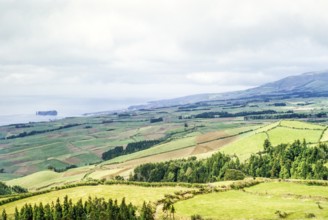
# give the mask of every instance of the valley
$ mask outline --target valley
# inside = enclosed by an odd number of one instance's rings
[[[172,213],[162,210],[165,198],[170,198],[174,205],[175,219],[240,219],[244,217],[248,219],[270,219],[274,218],[301,219],[312,215],[319,219],[327,218],[325,210],[327,200],[324,196],[326,188],[325,182],[313,185],[290,178],[280,182],[275,178],[264,178],[259,173],[253,177],[244,170],[245,180],[235,180],[223,181],[225,177],[212,178],[204,183],[191,180],[167,182],[172,180],[167,176],[151,189],[145,182],[138,182],[132,178],[136,168],[150,164],[179,160],[189,160],[206,161],[219,153],[228,155],[232,158],[237,157],[241,164],[247,164],[250,156],[264,154],[263,145],[267,139],[274,149],[282,144],[292,144],[296,141],[306,141],[307,147],[316,146],[328,142],[328,119],[327,115],[328,103],[325,98],[291,98],[280,100],[247,99],[223,101],[213,101],[149,109],[140,109],[94,116],[67,118],[55,121],[8,125],[0,127],[0,180],[11,186],[18,185],[27,189],[33,194],[22,198],[17,195],[0,197],[0,209],[5,210],[9,217],[14,217],[15,207],[20,208],[26,203],[38,204],[55,202],[58,196],[62,200],[67,195],[75,203],[80,199],[87,200],[89,196],[121,200],[125,198],[127,202],[131,202],[140,210],[144,201],[152,203],[155,219],[173,218]],[[233,184],[246,184],[238,190]],[[174,197],[177,193],[189,196],[178,198]],[[103,159],[106,152],[109,159]],[[261,209],[261,213],[256,212],[257,207]],[[17,197],[13,201],[2,202]],[[318,201],[323,209],[318,208]]]

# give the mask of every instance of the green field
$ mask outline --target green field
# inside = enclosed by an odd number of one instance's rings
[[[306,219],[306,214],[313,213],[316,217],[316,219],[327,219],[328,215],[327,211],[328,205],[327,199],[319,200],[321,208],[319,208],[317,203],[318,199],[309,197],[305,199],[293,197],[293,193],[302,192],[302,195],[316,195],[320,192],[327,192],[326,187],[316,186],[312,187],[290,183],[264,183],[246,189],[246,192],[233,190],[227,192],[206,194],[207,195],[200,195],[188,200],[177,202],[175,205],[177,217],[184,218],[198,214],[206,218],[217,219],[279,219],[278,215],[274,213],[277,211],[288,213],[286,219]],[[291,189],[289,196],[278,193],[283,188],[287,190]]]
[[[106,178],[110,178],[116,175],[122,175],[128,177],[134,166],[138,165],[141,161],[135,164],[130,163],[126,167],[125,162],[137,159],[150,158],[157,155],[158,160],[162,161],[166,159],[160,155],[169,152],[177,152],[174,157],[178,158],[189,157],[184,151],[178,151],[181,149],[192,148],[201,149],[202,145],[197,145],[197,141],[206,142],[205,146],[215,146],[217,139],[236,135],[233,142],[224,143],[219,150],[230,155],[237,155],[242,161],[247,159],[252,154],[261,151],[263,147],[264,140],[268,138],[274,146],[283,143],[291,143],[296,140],[303,140],[306,136],[306,140],[311,143],[318,143],[319,139],[324,131],[324,127],[309,123],[293,121],[281,121],[261,126],[255,125],[244,125],[245,127],[230,128],[226,130],[201,134],[198,132],[189,132],[182,129],[175,130],[181,136],[172,139],[172,140],[145,150],[118,157],[95,166],[87,166],[75,169],[72,169],[62,173],[55,173],[51,171],[43,171],[7,182],[11,185],[18,184],[33,190],[71,183],[80,181],[86,178],[92,178],[97,179]],[[56,157],[59,159],[49,159],[38,163],[31,162],[31,167],[38,171],[43,166],[54,165],[57,167],[63,167],[66,165],[60,160],[67,160],[65,157]],[[68,160],[73,160],[79,164],[83,163],[87,164],[98,158],[93,154],[71,154]],[[157,130],[160,128],[147,126],[140,129],[143,132],[149,132],[153,128]],[[199,158],[209,157],[214,151],[207,153],[200,154]],[[305,129],[298,128],[301,124]],[[246,131],[250,131],[239,135],[238,134]]]
[[[260,133],[256,134],[252,134],[251,136],[243,137],[242,137],[238,140],[230,144],[223,147],[221,151],[227,154],[234,155],[234,154],[238,156],[241,160],[246,160],[251,154],[262,150],[262,146],[264,142],[267,138],[267,135],[264,133]]]
[[[44,203],[55,202],[58,197],[61,199],[66,195],[71,198],[73,202],[77,202],[80,199],[86,200],[89,196],[94,197],[110,198],[114,200],[116,199],[119,201],[126,197],[126,201],[140,207],[144,201],[149,202],[154,202],[160,199],[164,198],[164,194],[173,194],[173,192],[190,190],[190,188],[176,187],[145,187],[129,185],[99,185],[97,186],[85,186],[77,187],[55,191],[48,193],[23,199],[10,203],[0,206],[0,210],[5,209],[8,214],[13,214],[16,206],[17,208],[22,207],[25,203],[35,204]]]
[[[328,199],[328,187],[324,186],[316,186],[301,184],[296,183],[280,182],[267,182],[269,183],[264,183],[254,186],[245,190],[248,192],[266,194],[268,194],[278,196],[286,196],[290,195],[297,196],[318,197],[322,197],[322,199]]]
[[[195,141],[195,137],[185,137],[187,138],[183,138],[176,140],[171,141],[167,143],[161,144],[152,148],[141,151],[127,155],[121,156],[105,162],[103,164],[122,162],[134,159],[158,154],[162,153],[176,150],[193,146],[195,146],[196,142]]]
[[[12,180],[5,182],[9,185],[19,185],[29,189],[33,191],[36,190],[43,188],[47,188],[59,185],[62,185],[66,183],[78,182],[82,180],[85,175],[91,168],[92,167],[86,167],[82,169],[78,168],[65,173],[58,173],[51,171],[43,171],[37,172],[27,176],[16,179],[12,179]]]
[[[328,218],[328,214],[326,210],[328,207],[328,188],[325,186],[306,185],[306,182],[302,183],[290,182],[281,182],[269,180],[265,182],[240,190],[230,190],[223,192],[212,192],[187,198],[180,201],[175,201],[174,206],[176,211],[175,215],[176,219],[187,219],[193,215],[199,215],[205,218],[216,219],[278,219],[280,218],[276,212],[278,211],[282,214],[286,214],[286,219],[306,219],[309,214],[313,215],[318,219],[324,219]],[[21,207],[27,203],[34,204],[54,202],[58,197],[62,200],[66,194],[74,202],[80,199],[86,200],[89,196],[116,199],[119,201],[123,198],[137,206],[140,207],[144,201],[156,202],[168,194],[172,195],[176,192],[180,191],[184,192],[192,190],[192,188],[176,187],[144,187],[132,185],[98,185],[94,186],[82,186],[59,190],[19,200],[0,206],[0,210],[6,209],[7,213],[12,217],[15,207]],[[212,186],[228,188],[232,181],[218,182],[211,184]],[[160,210],[162,205],[158,204],[159,213],[156,219],[159,219],[163,214]]]
[[[301,140],[301,142],[304,138],[307,142],[312,143],[318,143],[322,132],[324,131],[322,130],[305,130],[295,129],[283,127],[278,127],[268,132],[269,138],[269,139],[274,147],[275,146],[282,143],[291,143],[295,141],[296,140]]]
[[[290,120],[285,120],[280,122],[280,125],[283,126],[291,128],[307,129],[316,130],[314,129],[321,130],[322,130],[326,127],[324,126],[315,124],[307,123],[306,123],[302,121]]]
[[[200,110],[180,111],[179,107],[173,107],[148,111],[136,111],[128,117],[120,117],[116,114],[111,114],[93,117],[72,118],[51,122],[33,123],[29,128],[16,128],[12,126],[6,126],[0,127],[0,133],[3,137],[27,131],[51,129],[78,122],[79,126],[36,135],[8,140],[0,140],[0,169],[4,168],[5,172],[0,174],[0,180],[5,180],[8,185],[20,185],[27,188],[33,192],[92,179],[111,179],[119,175],[127,178],[136,166],[146,162],[157,162],[171,159],[195,156],[199,159],[208,157],[218,151],[231,155],[236,155],[243,161],[248,159],[250,155],[263,150],[263,143],[268,138],[273,146],[305,139],[313,145],[323,142],[328,141],[327,122],[323,120],[319,123],[291,120],[246,120],[242,117],[228,118],[187,118],[193,114],[197,114],[206,111],[227,111],[231,112],[254,111],[256,107],[249,107],[253,104],[248,104],[244,107],[229,106],[232,108],[212,105],[207,108],[211,110]],[[191,215],[198,214],[206,218],[217,219],[278,219],[276,212],[287,213],[287,219],[305,219],[307,214],[312,213],[318,219],[328,219],[328,192],[327,187],[319,186],[308,186],[304,184],[283,182],[276,182],[269,180],[263,183],[241,190],[230,190],[229,186],[233,181],[210,183],[205,186],[224,188],[229,190],[225,192],[212,193],[200,195],[175,203],[176,219],[189,219]],[[100,185],[96,186],[84,186],[60,190],[24,199],[0,206],[0,212],[4,207],[10,215],[16,206],[20,207],[26,203],[52,202],[58,197],[63,198],[66,194],[75,201],[81,198],[86,199],[90,196],[109,198],[120,200],[124,197],[135,205],[140,206],[144,200],[154,202],[164,197],[165,194],[172,194],[176,191],[189,189],[178,187],[143,187],[128,185]],[[147,149],[118,157],[107,161],[101,159],[102,153],[117,146],[126,146],[130,143],[145,140],[155,140],[162,139],[161,143]],[[293,110],[303,112],[305,108],[299,106],[293,102],[288,102],[288,107],[274,107],[269,103],[255,103],[257,110],[272,109],[279,111]],[[60,173],[48,170],[49,165],[58,169],[63,169],[72,164],[80,166]],[[154,117],[164,117],[164,122],[150,124],[149,119]],[[159,214],[162,206],[157,206]],[[320,202],[320,208],[316,202]]]
[[[262,127],[254,131],[244,135],[241,135],[238,140],[237,140],[232,143],[228,144],[221,149],[221,151],[231,155],[237,155],[241,160],[245,160],[253,153],[257,153],[263,149],[263,144],[265,139],[269,139],[272,145],[276,146],[283,143],[290,144],[297,140],[301,141],[305,140],[309,143],[316,144],[324,140],[326,132],[323,134],[325,127],[320,125],[298,121],[283,120]],[[322,139],[320,139],[322,135]]]

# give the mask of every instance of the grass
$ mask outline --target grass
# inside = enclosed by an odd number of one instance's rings
[[[186,188],[180,187],[145,187],[129,185],[100,185],[96,186],[87,186],[77,187],[55,191],[41,195],[35,196],[20,200],[0,206],[0,210],[5,208],[8,214],[13,214],[15,207],[20,208],[26,203],[37,204],[41,202],[44,204],[54,201],[55,202],[58,197],[61,199],[66,195],[71,198],[73,202],[77,202],[81,198],[85,201],[89,196],[94,197],[101,197],[107,199],[116,199],[120,202],[124,196],[127,203],[132,203],[135,205],[140,207],[144,201],[149,202],[147,201],[154,202],[164,197],[165,194],[172,194],[177,191],[191,190]]]
[[[62,174],[51,171],[41,171],[27,176],[16,179],[15,179],[5,182],[9,185],[19,185],[28,188],[34,187],[41,183],[46,182],[51,182],[58,178],[62,176]]]
[[[306,141],[312,143],[316,143],[318,142],[322,132],[321,130],[302,130],[289,128],[283,127],[278,127],[268,132],[269,136],[269,138],[273,146],[275,146],[282,143],[291,143],[295,141],[296,140],[301,140],[306,139]]]
[[[196,143],[195,137],[185,137],[187,138],[183,138],[168,142],[168,143],[161,144],[151,148],[145,150],[130,154],[118,157],[108,161],[104,162],[103,164],[122,162],[135,159],[158,154],[176,150],[188,147],[194,146]]]
[[[242,137],[238,140],[234,142],[223,147],[220,151],[224,152],[224,153],[232,155],[236,154],[241,160],[245,160],[246,159],[253,153],[260,151],[264,147],[262,147],[264,142],[267,137],[268,136],[264,133],[260,133],[249,136],[243,137]]]
[[[267,125],[260,128],[255,131],[257,133],[265,132],[274,128],[278,126],[279,126],[280,122],[278,121],[279,122],[275,122]]]
[[[51,171],[42,171],[38,172],[19,178],[10,180],[6,182],[6,184],[11,185],[19,185],[23,187],[27,188],[31,191],[42,189],[50,188],[55,186],[59,186],[64,184],[78,182],[82,180],[85,176],[92,168],[92,166],[87,167],[79,168],[78,168],[70,170],[67,171],[62,173],[58,173]]]
[[[303,184],[298,183],[280,182],[270,182],[266,183],[263,183],[252,187],[248,189],[246,189],[246,191],[256,193],[268,194],[278,196],[296,195],[297,196],[306,196],[323,197],[328,199],[328,187],[322,186],[314,186],[310,185],[310,186]]]
[[[302,121],[290,120],[284,120],[279,124],[282,126],[293,128],[306,129],[315,129],[322,130],[326,127],[325,126],[317,125],[318,124],[307,123]]]
[[[19,178],[20,176],[14,174],[6,173],[0,173],[0,181],[5,181],[10,180],[15,178]]]
[[[305,213],[313,213],[319,219],[328,219],[328,214],[326,210],[328,206],[328,201],[323,201],[319,204],[325,209],[319,209],[318,206],[314,200],[304,200],[274,196],[263,196],[251,194],[240,191],[232,191],[200,195],[188,200],[182,201],[175,204],[176,216],[186,218],[198,214],[205,218],[220,219],[279,219],[275,213],[278,210],[282,212],[286,212],[288,215],[288,219],[305,219]]]
[[[241,160],[247,159],[252,153],[256,153],[262,150],[263,143],[265,139],[269,138],[273,146],[276,146],[283,143],[291,143],[297,140],[301,140],[306,139],[307,142],[312,143],[318,143],[324,128],[326,128],[322,126],[298,121],[291,121],[282,121],[273,123],[265,126],[256,130],[245,135],[241,135],[239,140],[225,146],[220,150],[223,152],[232,155],[236,154]],[[300,129],[302,125],[304,129]]]
[[[327,142],[328,140],[328,130],[327,128],[324,132],[320,141],[323,142]]]

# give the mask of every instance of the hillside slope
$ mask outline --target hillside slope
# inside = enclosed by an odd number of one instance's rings
[[[146,108],[150,108],[168,106],[188,104],[192,103],[217,100],[242,99],[247,98],[270,97],[281,96],[285,96],[287,95],[295,97],[315,97],[328,96],[328,87],[326,86],[328,83],[328,71],[323,71],[319,72],[310,72],[284,78],[280,80],[262,85],[254,88],[242,91],[231,92],[223,93],[199,94],[171,99],[154,101],[150,102],[146,105],[140,106],[131,106],[130,109]]]

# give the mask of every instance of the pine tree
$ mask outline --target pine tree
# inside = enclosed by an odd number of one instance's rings
[[[55,206],[54,215],[54,220],[61,220],[62,218],[62,206],[61,206],[59,198],[57,198]]]
[[[5,210],[3,210],[2,213],[2,220],[7,220],[7,215]]]
[[[69,209],[69,203],[67,194],[64,198],[63,206],[62,211],[62,215],[63,219],[68,219]]]
[[[140,216],[141,220],[154,220],[154,214],[150,203],[146,204],[144,201],[141,211]]]
[[[16,220],[20,220],[20,215],[18,211],[17,207],[15,207],[15,212],[14,219]]]
[[[53,218],[51,208],[49,204],[46,204],[44,208],[44,219],[47,220],[53,220]]]

